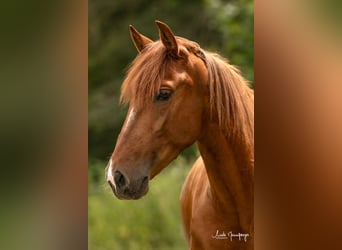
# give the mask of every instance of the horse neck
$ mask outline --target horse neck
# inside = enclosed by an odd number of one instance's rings
[[[198,146],[206,168],[210,184],[213,206],[226,212],[235,209],[238,215],[241,229],[252,234],[253,220],[253,165],[251,149],[246,148],[242,140],[229,140],[227,136],[222,133],[217,124],[211,123],[204,128],[202,136],[198,141]]]

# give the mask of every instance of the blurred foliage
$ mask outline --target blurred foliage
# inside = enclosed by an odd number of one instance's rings
[[[134,25],[140,32],[154,40],[158,39],[158,31],[153,21],[158,20],[166,22],[171,27],[175,34],[197,42],[205,49],[217,52],[230,60],[231,63],[239,66],[243,74],[253,85],[253,0],[233,0],[229,1],[217,0],[192,0],[188,1],[174,0],[167,1],[159,0],[127,0],[123,1],[103,0],[89,0],[89,132],[89,157],[107,160],[112,152],[125,116],[126,108],[118,105],[120,86],[124,78],[126,69],[137,53],[130,39],[128,28],[129,24]],[[184,154],[188,156],[194,156],[195,150],[193,146]]]

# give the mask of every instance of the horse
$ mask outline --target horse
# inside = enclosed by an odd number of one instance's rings
[[[238,69],[218,54],[206,51],[197,43],[181,37],[175,36],[168,25],[156,20],[160,40],[154,41],[138,32],[134,27],[130,25],[130,34],[138,54],[129,69],[121,88],[121,103],[129,105],[127,115],[116,143],[114,151],[110,158],[105,170],[106,179],[118,199],[139,199],[148,192],[149,182],[154,177],[179,155],[181,151],[196,142],[201,156],[196,160],[187,177],[183,186],[180,197],[182,221],[185,236],[189,249],[253,249],[254,235],[253,211],[254,187],[254,93]]]

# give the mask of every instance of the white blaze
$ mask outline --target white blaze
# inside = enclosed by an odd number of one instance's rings
[[[129,113],[128,115],[127,122],[126,126],[127,126],[134,121],[136,113],[136,112],[134,108],[132,108]]]
[[[114,178],[113,177],[113,172],[112,174],[113,170],[112,163],[112,159],[110,159],[109,166],[107,172],[107,181],[109,181],[115,186]]]

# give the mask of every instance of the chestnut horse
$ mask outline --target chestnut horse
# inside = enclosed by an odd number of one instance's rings
[[[160,21],[156,21],[159,30],[160,40],[154,42],[130,26],[131,37],[139,53],[130,68],[121,90],[121,101],[129,104],[129,110],[114,151],[106,168],[106,178],[116,196],[120,199],[139,199],[148,192],[149,181],[179,155],[182,150],[196,142],[201,155],[192,168],[184,184],[181,195],[181,208],[184,232],[190,249],[253,249],[253,201],[254,155],[254,94],[238,70],[219,55],[205,51],[196,43],[183,38],[174,36],[170,28]]]

